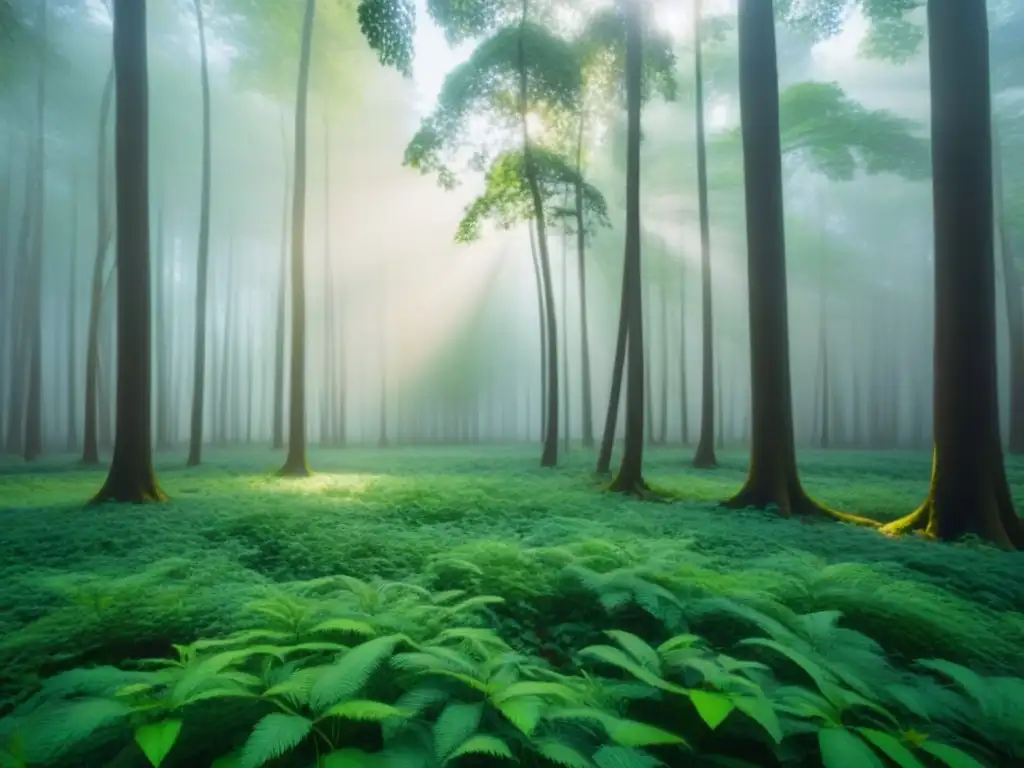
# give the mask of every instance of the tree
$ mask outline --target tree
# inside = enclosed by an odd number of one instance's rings
[[[984,4],[928,1],[928,14],[931,99],[935,281],[934,445],[931,485],[924,503],[913,513],[884,527],[883,532],[894,535],[920,529],[932,537],[949,540],[972,534],[1006,548],[1024,548],[1024,528],[1015,512],[1005,472],[999,434],[995,318],[995,249],[988,21]]]
[[[812,500],[803,488],[798,475],[794,440],[789,356],[785,237],[783,223],[782,154],[773,5],[753,0],[740,0],[738,12],[741,129],[743,142],[747,228],[749,317],[751,361],[752,415],[751,458],[746,482],[741,491],[722,505],[732,508],[776,506],[783,515],[821,513],[837,519],[871,525],[873,521],[829,510]]]
[[[500,29],[477,47],[470,59],[447,76],[433,113],[426,119],[406,150],[406,164],[425,172],[434,172],[445,188],[456,186],[456,174],[449,166],[446,156],[467,146],[466,125],[472,115],[486,115],[506,132],[506,145],[514,146],[519,158],[503,153],[495,156],[482,147],[477,150],[476,167],[486,167],[492,156],[497,177],[507,173],[523,182],[528,193],[528,207],[513,206],[518,217],[532,220],[536,227],[546,335],[547,402],[541,466],[555,466],[558,456],[559,404],[558,338],[547,230],[551,200],[560,197],[561,189],[544,187],[542,176],[553,168],[550,157],[531,133],[530,115],[561,110],[574,111],[579,97],[579,64],[573,47],[529,19],[529,5],[524,1],[518,22]]]
[[[296,97],[295,128],[294,172],[292,200],[291,267],[291,284],[292,296],[290,382],[288,452],[280,474],[286,476],[306,476],[310,474],[306,458],[305,383],[305,287],[304,273],[306,168],[308,89],[312,35],[317,0],[306,0]]]
[[[152,464],[151,427],[150,282],[148,94],[146,3],[135,0],[113,0],[113,43],[116,90],[115,130],[116,134],[117,258],[118,273],[117,288],[117,410],[114,452],[106,482],[92,501],[153,502],[167,500],[157,482]]]
[[[206,358],[209,250],[212,159],[211,154],[211,103],[205,27],[202,0],[194,0],[194,10],[200,45],[200,68],[202,99],[202,174],[200,195],[200,216],[197,255],[194,340],[193,380],[190,425],[190,439],[187,466],[198,466],[201,462],[204,419],[204,393]]]

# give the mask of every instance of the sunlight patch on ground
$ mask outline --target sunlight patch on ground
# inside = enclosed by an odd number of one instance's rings
[[[358,473],[318,473],[306,478],[274,478],[273,482],[265,484],[264,489],[270,492],[309,495],[343,492],[346,495],[357,495],[366,491],[384,476]]]

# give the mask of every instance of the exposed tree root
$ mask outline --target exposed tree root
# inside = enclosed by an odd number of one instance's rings
[[[937,505],[933,494],[929,493],[928,498],[913,512],[881,527],[882,534],[894,538],[910,534],[916,534],[935,541],[952,541],[967,535],[974,535],[1000,548],[1013,551],[1024,549],[1024,529],[1012,506],[1000,503],[996,508],[980,511],[972,518],[975,524],[969,529],[943,524],[943,517]]]
[[[778,488],[771,490],[755,486],[749,482],[736,495],[720,503],[720,506],[729,509],[740,509],[753,508],[763,510],[773,506],[785,517],[797,516],[803,518],[820,517],[858,526],[876,528],[880,527],[880,523],[872,519],[835,510],[821,504],[810,497],[799,484],[792,490],[782,485]]]
[[[608,491],[621,494],[644,501],[657,502],[667,502],[667,497],[650,487],[642,476],[631,478],[620,472],[607,488]]]
[[[698,450],[692,462],[692,467],[699,469],[716,469],[720,467],[713,452],[707,453]]]
[[[116,476],[110,476],[100,490],[90,501],[90,505],[112,502],[139,504],[167,502],[169,498],[157,484],[154,477],[150,474],[150,477],[141,481],[135,481]]]

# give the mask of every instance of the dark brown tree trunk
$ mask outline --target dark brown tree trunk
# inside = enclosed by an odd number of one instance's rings
[[[24,459],[29,462],[38,458],[42,450],[42,283],[44,271],[43,264],[45,253],[44,237],[45,197],[45,130],[47,31],[48,19],[47,0],[40,0],[38,8],[39,12],[37,99],[37,142],[35,158],[36,168],[35,196],[32,203],[35,209],[33,220],[34,224],[33,242],[32,277],[28,287],[28,301],[30,312],[26,320],[30,350],[26,407],[24,449]]]
[[[282,116],[282,138],[285,148],[284,196],[283,197],[280,266],[278,285],[274,369],[274,387],[272,417],[272,448],[278,450],[284,448],[284,396],[285,362],[286,310],[287,260],[288,252],[287,244],[289,216],[289,206],[288,183],[290,179],[289,159],[287,149],[287,141],[283,115]]]
[[[823,512],[829,516],[869,524],[873,522],[824,509],[810,498],[801,485],[797,469],[793,427],[789,356],[787,298],[777,63],[773,5],[762,0],[739,0],[738,10],[740,93],[747,221],[749,314],[751,362],[751,455],[747,481],[739,493],[723,504],[732,508],[776,506],[783,515]]]
[[[151,502],[167,499],[156,482],[151,456],[150,306],[148,136],[148,79],[146,5],[135,0],[113,0],[114,62],[116,82],[116,136],[118,305],[117,322],[118,353],[117,376],[116,433],[113,457],[106,482],[92,501]]]
[[[100,331],[103,302],[105,258],[112,235],[110,203],[108,197],[108,176],[109,168],[107,135],[113,100],[115,79],[112,65],[106,80],[101,100],[98,140],[96,195],[97,205],[97,237],[92,276],[90,300],[90,310],[87,331],[86,370],[84,397],[83,447],[82,464],[99,465],[98,424],[98,377],[100,361]]]
[[[72,212],[70,262],[67,339],[68,348],[66,406],[67,410],[67,426],[66,449],[70,454],[77,449],[78,442],[77,395],[76,377],[77,369],[77,297],[78,291],[77,278],[79,242],[79,196],[78,175],[76,170],[74,177],[72,192]]]
[[[613,365],[611,386],[605,421],[596,469],[597,474],[609,474],[621,396],[621,392],[624,374],[628,334],[628,310],[629,284],[627,266],[624,262],[620,302],[620,312]]]
[[[203,106],[202,125],[203,136],[199,239],[198,241],[192,396],[190,427],[190,442],[187,466],[199,466],[202,458],[205,395],[208,287],[212,159],[211,136],[211,101],[204,18],[201,0],[193,0],[200,42],[202,102]]]
[[[306,170],[308,86],[313,26],[317,0],[306,0],[302,37],[295,118],[295,139],[294,180],[292,212],[291,268],[292,310],[288,453],[280,474],[286,476],[306,476],[310,475],[306,455],[305,391],[305,292],[304,275]]]
[[[656,435],[654,427],[653,390],[653,379],[651,371],[650,337],[646,337],[643,357],[644,397],[645,406],[644,411],[646,444],[650,445],[654,443]],[[651,311],[650,290],[646,286],[642,286],[641,291],[644,309],[644,326],[649,328]]]
[[[702,14],[701,0],[694,0],[693,14],[695,53],[696,148],[697,152],[698,196],[701,239],[702,344],[701,419],[700,434],[693,462],[693,467],[708,469],[718,467],[715,449],[714,354],[713,341],[712,278],[711,270],[706,147],[703,87],[703,64],[701,40]]]
[[[532,142],[528,128],[528,78],[524,34],[525,26],[528,20],[528,0],[522,0],[521,31],[518,42],[519,106],[523,146],[524,171],[532,202],[535,223],[537,228],[537,242],[543,289],[545,311],[547,346],[547,381],[545,431],[541,460],[541,467],[556,467],[558,458],[559,400],[558,341],[553,284],[543,201],[533,155]]]
[[[627,149],[626,178],[626,230],[624,264],[624,278],[627,289],[628,354],[625,443],[619,472],[610,486],[611,490],[632,495],[646,495],[649,490],[642,473],[644,441],[644,349],[641,251],[640,186],[640,143],[643,64],[643,39],[640,0],[626,0],[626,41]]]
[[[576,163],[577,181],[574,192],[575,202],[578,267],[578,280],[580,301],[581,343],[581,361],[582,441],[584,448],[592,448],[594,444],[592,395],[587,304],[585,245],[586,235],[583,206],[582,165],[585,116],[581,110],[578,128],[576,152]]]
[[[928,0],[935,261],[934,455],[930,489],[924,503],[912,514],[884,527],[884,533],[899,534],[918,529],[938,539],[954,540],[970,533],[1004,548],[1024,548],[1024,530],[1011,502],[999,437],[997,382],[994,215],[988,25],[985,4]]]
[[[1005,189],[1003,180],[1001,144],[999,134],[993,125],[993,166],[996,200],[996,218],[1003,273],[1004,292],[1008,325],[1008,336],[1010,367],[1008,453],[1015,455],[1024,454],[1024,298],[1022,294],[1022,281],[1019,268],[1014,259],[1013,246],[1010,235],[1010,226],[1006,221]]]

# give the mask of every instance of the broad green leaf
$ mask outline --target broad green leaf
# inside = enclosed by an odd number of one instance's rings
[[[242,750],[241,760],[242,768],[257,768],[272,760],[285,754],[302,742],[309,734],[313,725],[312,721],[302,716],[277,713],[271,713],[262,718],[254,727]]]
[[[553,739],[546,739],[534,743],[533,748],[547,760],[564,768],[593,768],[593,763],[587,756],[581,753],[575,748],[563,742]]]
[[[807,675],[813,679],[820,689],[829,682],[830,675],[817,663],[804,654],[777,641],[764,638],[751,638],[740,641],[740,644],[749,645],[754,645],[767,648],[787,658],[802,669]]]
[[[640,665],[652,673],[661,676],[661,663],[657,651],[641,638],[631,633],[619,630],[609,630],[604,633],[613,639]]]
[[[310,701],[316,711],[321,712],[328,707],[353,695],[362,689],[379,666],[391,655],[401,636],[391,635],[373,639],[352,648],[339,660],[327,668],[311,690]]]
[[[939,760],[950,768],[985,768],[982,764],[965,752],[957,748],[929,740],[925,740],[921,745],[921,749]]]
[[[511,760],[515,759],[511,750],[505,741],[498,737],[488,734],[476,734],[465,741],[449,754],[443,763],[446,764],[464,755],[484,755]]]
[[[690,634],[677,635],[662,643],[656,648],[657,652],[662,655],[675,650],[686,648],[690,648],[703,642],[702,638],[696,635]]]
[[[924,768],[924,766],[899,739],[885,732],[868,728],[859,728],[860,735],[901,768]]]
[[[322,714],[321,718],[334,717],[356,721],[379,722],[392,717],[406,717],[407,713],[389,704],[372,700],[351,700],[342,702],[331,707]]]
[[[545,705],[542,699],[535,697],[519,697],[496,704],[497,708],[515,727],[528,736],[532,734],[541,718]]]
[[[437,758],[442,760],[478,730],[483,711],[483,704],[474,704],[459,702],[453,702],[448,704],[435,721],[433,728],[435,751]]]
[[[687,694],[687,690],[662,679],[656,674],[639,665],[620,649],[603,645],[597,645],[584,648],[579,652],[580,656],[589,657],[618,668],[632,675],[641,681],[660,689],[676,693]]]
[[[515,683],[494,694],[491,698],[496,705],[517,697],[531,697],[544,696],[556,698],[569,702],[577,701],[580,697],[570,687],[562,683],[539,681],[525,681]]]
[[[180,732],[183,722],[179,719],[171,719],[157,723],[144,725],[136,729],[134,739],[153,767],[158,768],[174,746]]]
[[[693,690],[690,695],[691,700],[702,720],[713,730],[719,726],[734,709],[734,705],[729,697],[723,694],[698,690]]]
[[[639,750],[621,746],[605,745],[595,753],[594,758],[598,768],[656,768],[664,765],[661,761]]]
[[[783,732],[776,712],[769,700],[763,696],[751,696],[742,695],[733,697],[733,704],[738,709],[763,728],[766,733],[774,740],[776,744],[781,744],[783,739]]]
[[[681,737],[650,725],[637,721],[609,717],[604,723],[609,736],[614,742],[622,746],[631,747],[642,747],[660,745],[678,744],[685,745],[685,741]]]
[[[819,747],[824,768],[884,768],[884,764],[866,743],[856,735],[843,728],[824,728],[818,732]]]

